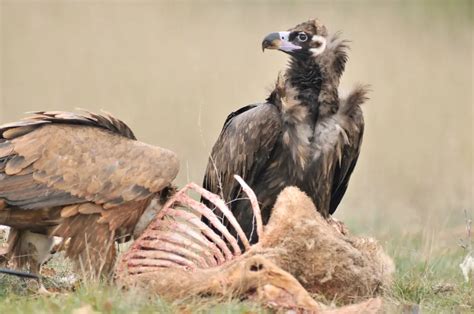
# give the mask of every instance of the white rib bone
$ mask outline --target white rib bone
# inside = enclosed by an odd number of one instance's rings
[[[196,211],[201,214],[208,219],[211,224],[222,234],[232,247],[235,255],[240,255],[241,251],[237,241],[230,233],[228,229],[224,226],[213,212],[203,204],[196,201],[190,198],[181,200],[182,204],[188,205],[191,209]]]
[[[156,260],[154,264],[152,265],[142,265],[135,267],[128,267],[127,270],[129,274],[139,274],[149,272],[157,271],[158,269],[171,268],[171,267],[176,268],[181,268],[186,269],[186,267],[180,266],[166,260]],[[135,266],[133,261],[129,261],[128,265],[132,266]]]
[[[247,195],[251,203],[252,208],[254,213],[254,216],[256,220],[257,232],[258,238],[260,239],[263,234],[263,224],[260,207],[259,206],[257,198],[254,192],[247,184],[239,175],[234,175],[234,177],[239,183],[242,187],[242,188]]]
[[[199,256],[206,256],[206,263],[211,266],[217,266],[217,262],[212,253],[204,246],[202,246],[186,237],[182,234],[169,229],[166,230],[162,229],[159,233],[154,240],[161,241],[159,240],[164,240],[187,249],[191,249],[192,252],[199,254]]]
[[[248,239],[243,231],[241,227],[232,213],[226,205],[224,201],[215,194],[212,193],[199,186],[194,183],[190,183],[190,188],[196,191],[213,204],[217,206],[217,207],[227,219],[236,231],[242,242],[246,250],[250,249],[250,245]]]
[[[222,252],[214,242],[212,242],[201,233],[199,226],[193,225],[191,221],[183,219],[177,215],[173,215],[174,221],[169,221],[169,229],[174,232],[181,233],[187,236],[200,245],[205,247],[209,249],[217,260],[219,264],[223,263],[226,259]],[[231,252],[229,250],[229,257],[231,256]],[[225,248],[227,247],[223,241],[223,243]]]
[[[199,267],[205,268],[209,267],[205,259],[194,252],[191,251],[174,243],[165,241],[165,237],[161,237],[160,241],[156,241],[148,240],[143,239],[140,243],[141,247],[147,249],[155,249],[153,250],[168,252],[174,254],[178,254],[184,257],[191,259],[195,261]]]
[[[134,254],[133,265],[139,266],[142,265],[148,265],[150,260],[167,260],[175,263],[179,265],[186,266],[192,269],[194,269],[196,266],[194,262],[190,260],[185,258],[182,256],[174,253],[161,251],[154,251],[140,250]]]
[[[187,220],[194,225],[199,228],[200,231],[221,249],[225,256],[225,259],[228,260],[232,259],[234,255],[232,253],[229,249],[224,241],[207,225],[199,218],[191,212],[187,212],[178,210],[170,209],[169,214],[175,217],[180,217]]]

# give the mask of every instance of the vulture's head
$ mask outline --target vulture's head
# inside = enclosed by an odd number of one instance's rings
[[[283,31],[271,33],[264,38],[262,44],[262,50],[269,49],[273,49],[282,51],[298,59],[313,56],[317,56],[324,52],[326,48],[328,34],[325,26],[319,20],[310,20],[300,24],[292,28],[287,31]]]

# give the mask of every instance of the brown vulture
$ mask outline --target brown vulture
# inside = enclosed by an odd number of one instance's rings
[[[53,244],[53,235],[69,240],[66,249],[66,255],[77,261],[82,270],[90,271],[94,274],[110,274],[115,258],[115,240],[128,238],[143,229],[151,219],[150,214],[159,209],[167,193],[171,191],[170,183],[177,174],[179,166],[176,155],[171,151],[139,142],[126,124],[110,115],[84,114],[61,112],[37,112],[33,116],[20,121],[0,126],[0,224],[12,227],[8,241],[8,257],[18,268],[28,263],[31,272],[38,273],[41,265],[48,257]]]
[[[240,187],[234,180],[234,174],[240,175],[255,192],[262,208],[263,222],[267,222],[278,194],[287,186],[297,186],[311,197],[320,213],[326,218],[335,211],[345,192],[359,155],[364,127],[363,115],[360,106],[366,99],[366,87],[358,86],[344,99],[339,98],[338,87],[347,59],[347,41],[340,40],[338,34],[329,36],[325,26],[317,20],[309,20],[287,31],[271,33],[262,41],[262,49],[274,49],[282,51],[289,55],[290,61],[287,70],[279,76],[275,88],[265,102],[244,107],[232,113],[227,117],[220,135],[211,152],[204,179],[203,187],[223,197],[230,205],[231,209],[252,242],[256,240],[252,210]]]

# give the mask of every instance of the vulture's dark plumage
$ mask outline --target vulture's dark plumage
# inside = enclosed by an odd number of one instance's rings
[[[225,122],[220,135],[212,150],[206,172],[203,185],[207,189],[224,197],[249,237],[253,229],[253,215],[250,206],[233,175],[238,174],[253,188],[261,205],[264,224],[268,221],[271,209],[280,191],[287,186],[294,185],[306,192],[313,200],[319,212],[326,217],[335,212],[344,194],[359,155],[364,126],[363,117],[360,106],[366,99],[366,88],[357,86],[345,99],[340,99],[338,93],[339,80],[343,72],[347,58],[347,42],[339,39],[337,35],[329,37],[325,27],[318,20],[311,20],[284,32],[272,33],[265,38],[262,44],[262,49],[278,49],[290,55],[290,63],[285,73],[280,75],[274,89],[265,103],[246,106],[230,114]],[[257,240],[254,232],[251,240]]]

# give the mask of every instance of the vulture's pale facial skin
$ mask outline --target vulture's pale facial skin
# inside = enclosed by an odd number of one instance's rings
[[[288,54],[298,59],[310,56],[318,56],[326,49],[326,38],[322,36],[303,31],[282,31],[272,33],[266,36],[262,42],[262,50],[269,49],[279,50]]]

